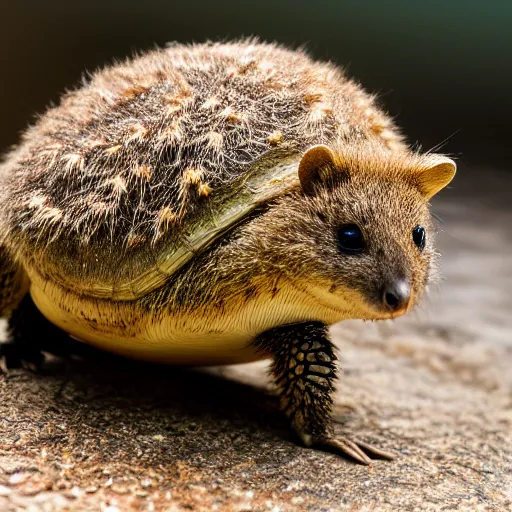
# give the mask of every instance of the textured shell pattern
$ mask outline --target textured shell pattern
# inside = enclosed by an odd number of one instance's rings
[[[300,155],[309,145],[375,137],[391,148],[403,145],[400,137],[389,119],[375,105],[374,98],[345,76],[335,64],[314,62],[304,53],[252,41],[229,44],[172,45],[103,69],[87,78],[80,88],[65,95],[58,106],[49,109],[23,136],[21,144],[7,156],[0,170],[2,196],[1,229],[3,242],[22,262],[36,261],[47,273],[47,277],[95,296],[132,299],[150,291],[259,205],[297,186],[296,169]]]

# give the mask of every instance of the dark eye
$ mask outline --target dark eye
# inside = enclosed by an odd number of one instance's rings
[[[360,228],[354,224],[347,224],[340,227],[338,231],[338,247],[340,252],[348,254],[359,254],[364,251],[365,245],[364,239]]]
[[[424,249],[426,236],[425,229],[421,226],[419,225],[414,228],[412,232],[413,238],[413,240],[416,245],[420,250],[421,251]]]

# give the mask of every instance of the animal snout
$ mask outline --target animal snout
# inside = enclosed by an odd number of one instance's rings
[[[401,279],[384,285],[382,292],[382,301],[385,308],[392,312],[399,312],[406,309],[409,303],[411,295],[410,285],[407,280]]]

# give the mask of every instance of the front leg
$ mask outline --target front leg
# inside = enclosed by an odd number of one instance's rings
[[[335,437],[331,418],[336,370],[334,346],[329,338],[327,326],[319,322],[306,322],[272,329],[260,335],[255,341],[257,348],[273,358],[272,371],[279,392],[281,408],[290,420],[293,427],[305,446],[315,446],[343,453],[352,457],[363,464],[371,463],[371,455],[380,458],[393,459],[392,455],[364,443],[341,437]]]

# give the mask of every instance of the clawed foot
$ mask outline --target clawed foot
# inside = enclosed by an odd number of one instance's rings
[[[372,463],[373,459],[381,459],[392,460],[396,457],[389,452],[380,449],[361,441],[352,440],[349,438],[342,436],[340,437],[327,437],[314,442],[312,445],[328,451],[347,456],[352,458],[361,464],[368,465]]]
[[[393,459],[394,455],[363,442],[332,435],[333,429],[331,416],[335,386],[334,382],[336,371],[336,358],[334,346],[329,338],[327,326],[319,322],[307,322],[299,324],[284,326],[262,333],[255,341],[256,346],[263,352],[274,357],[272,369],[279,391],[281,408],[289,419],[292,427],[305,446],[315,447],[346,456],[364,465],[370,465],[373,459]]]

